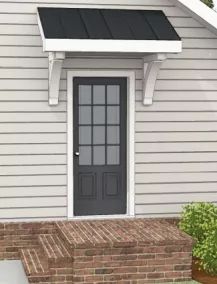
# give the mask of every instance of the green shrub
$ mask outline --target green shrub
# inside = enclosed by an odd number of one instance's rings
[[[197,244],[194,249],[194,256],[201,260],[199,262],[199,263],[202,268],[206,271],[212,274],[216,274],[217,276],[217,226],[216,229],[210,232],[210,233],[206,238],[203,242]]]
[[[181,221],[179,224],[180,229],[181,229],[188,234],[198,241],[202,241],[207,236],[207,232],[209,232],[215,225],[217,221],[217,206],[211,203],[192,203],[192,204],[185,206],[181,216]]]
[[[192,204],[185,206],[183,211],[179,225],[180,229],[182,230],[191,236],[196,240],[196,243],[193,250],[193,255],[200,260],[199,264],[204,270],[210,273],[217,274],[217,206],[211,203],[192,203]]]

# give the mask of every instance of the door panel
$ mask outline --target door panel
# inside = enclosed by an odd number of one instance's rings
[[[96,215],[126,214],[126,113],[127,91],[127,80],[123,78],[74,78],[73,87],[74,85],[74,113],[73,117],[74,121],[74,211],[75,216]]]

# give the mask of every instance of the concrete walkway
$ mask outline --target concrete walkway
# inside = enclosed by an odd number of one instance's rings
[[[15,260],[9,261],[0,261],[0,283],[3,284],[27,284],[29,283],[25,274],[21,261]]]

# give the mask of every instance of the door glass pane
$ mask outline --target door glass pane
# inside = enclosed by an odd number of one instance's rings
[[[79,159],[79,165],[91,165],[91,155],[92,157],[91,150],[91,146],[80,146],[79,149],[79,154],[80,152]]]
[[[91,123],[91,106],[80,106],[79,109],[79,124],[86,124],[90,125]]]
[[[120,107],[118,106],[108,106],[107,109],[107,120],[108,124],[119,124],[120,122],[120,120],[119,115],[120,117],[119,111]]]
[[[91,86],[89,85],[79,85],[79,103],[80,105],[85,104],[91,104]]]
[[[119,132],[120,127],[118,126],[108,126],[107,129],[107,143],[110,144],[119,144],[120,142],[120,130]]]
[[[120,147],[118,146],[108,146],[107,149],[107,164],[110,165],[119,165],[120,161]]]
[[[93,103],[94,105],[101,104],[105,104],[105,86],[101,85],[97,85],[93,86]]]
[[[91,144],[91,126],[80,126],[79,129],[79,143],[80,145],[84,145]]]
[[[93,164],[96,165],[105,165],[105,146],[94,146],[93,149]]]
[[[105,127],[103,126],[94,126],[93,129],[93,144],[105,144]]]
[[[120,102],[120,86],[118,85],[108,85],[107,88],[107,103],[110,104],[119,104]]]
[[[105,124],[105,107],[103,106],[94,106],[93,109],[93,124]]]

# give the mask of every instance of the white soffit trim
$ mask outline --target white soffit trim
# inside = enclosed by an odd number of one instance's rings
[[[209,8],[209,7],[199,0],[169,0],[173,3],[185,11],[189,13],[190,11],[190,15],[196,19],[204,25],[210,30],[215,33],[217,33],[217,13],[213,10]]]
[[[60,52],[107,52],[116,53],[114,52],[121,53],[178,53],[182,51],[182,41],[174,41],[152,40],[140,40],[142,41],[134,40],[101,40],[67,39],[47,39],[43,38],[43,50],[47,52],[59,51]]]

